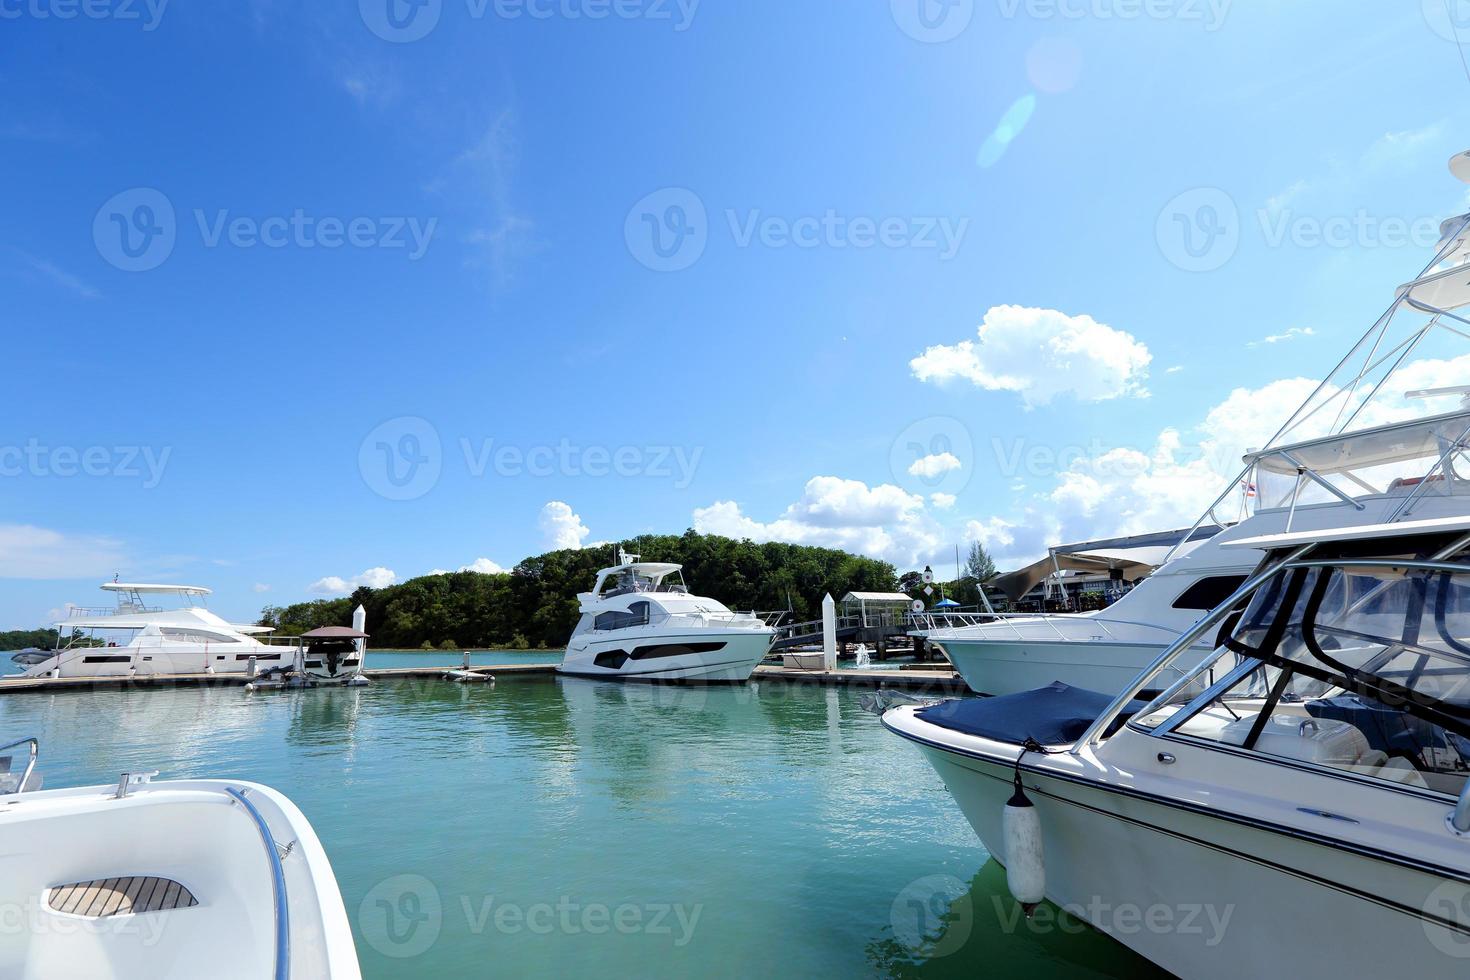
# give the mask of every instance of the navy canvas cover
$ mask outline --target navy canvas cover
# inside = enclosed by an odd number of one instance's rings
[[[1054,745],[1075,742],[1112,702],[1113,696],[1055,682],[1047,687],[1017,694],[986,698],[969,698],[945,701],[919,710],[914,715],[925,721],[953,731],[1023,746],[1029,740],[1041,745]],[[1120,723],[1144,707],[1146,702],[1134,700],[1120,717]]]

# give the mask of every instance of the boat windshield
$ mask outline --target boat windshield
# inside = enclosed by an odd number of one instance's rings
[[[1238,658],[1238,665],[1214,693],[1190,710],[1162,713],[1140,723],[1161,722],[1156,728],[1301,762],[1340,769],[1452,795],[1460,792],[1470,771],[1470,566],[1385,559],[1299,565],[1283,570],[1257,591],[1223,645]]]

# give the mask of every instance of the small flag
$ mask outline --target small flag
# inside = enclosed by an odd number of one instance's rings
[[[1246,498],[1252,498],[1257,496],[1257,487],[1253,482],[1247,481],[1242,481],[1240,485]]]

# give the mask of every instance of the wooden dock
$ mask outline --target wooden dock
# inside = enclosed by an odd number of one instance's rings
[[[763,664],[755,669],[752,680],[833,686],[877,688],[882,687],[949,693],[963,693],[966,689],[963,680],[954,671],[925,669],[804,671]],[[252,680],[242,673],[220,674],[137,675],[110,677],[36,678],[0,678],[0,694],[137,688],[146,689],[199,686],[242,687]],[[406,668],[365,669],[363,674],[374,681],[443,679],[447,671],[463,669],[461,664]],[[478,673],[492,673],[497,679],[554,676],[556,664],[507,664],[503,665],[476,665],[470,669]]]

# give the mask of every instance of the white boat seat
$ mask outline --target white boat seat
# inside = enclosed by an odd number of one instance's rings
[[[1267,754],[1309,762],[1320,765],[1339,768],[1382,764],[1387,759],[1383,753],[1372,749],[1363,733],[1357,727],[1345,722],[1321,721],[1289,714],[1273,716],[1260,734],[1254,749]],[[1243,745],[1254,723],[1255,718],[1245,717],[1224,727],[1223,740],[1231,744]]]
[[[146,876],[135,876],[103,879],[51,887],[47,893],[47,905],[51,910],[92,918],[178,909],[199,905],[198,901],[186,887],[170,879]]]

